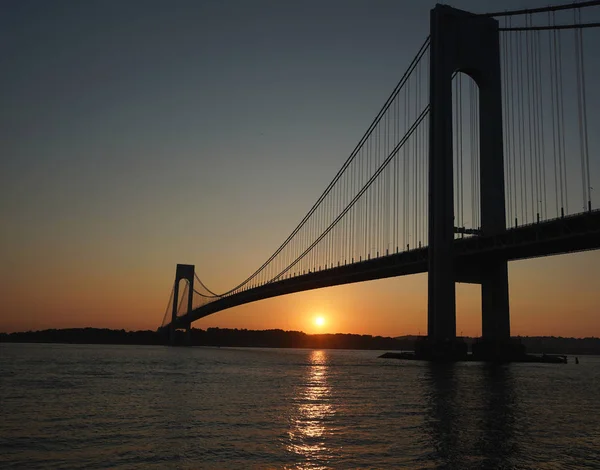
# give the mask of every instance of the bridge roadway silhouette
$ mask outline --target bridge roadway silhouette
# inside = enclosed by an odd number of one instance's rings
[[[479,283],[474,278],[481,264],[493,257],[512,261],[600,249],[600,210],[588,212],[510,229],[501,234],[489,236],[472,236],[456,239],[454,243],[455,267],[456,282]],[[326,269],[284,279],[225,297],[200,307],[178,317],[175,323],[175,328],[184,328],[192,322],[223,310],[268,298],[315,289],[365,281],[423,273],[428,271],[428,247],[423,247]]]

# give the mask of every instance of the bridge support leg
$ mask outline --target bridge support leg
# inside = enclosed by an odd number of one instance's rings
[[[454,216],[453,209],[453,165],[452,142],[452,96],[451,79],[452,69],[446,58],[448,53],[445,46],[444,16],[440,14],[440,10],[437,6],[431,13],[430,90],[430,127],[429,146],[430,156],[429,179],[429,250],[428,273],[428,344],[426,348],[432,349],[435,343],[453,341],[456,337],[455,314],[455,293],[453,261]]]
[[[525,348],[519,341],[510,338],[510,318],[508,272],[508,264],[506,260],[492,260],[486,262],[481,270],[482,330],[482,337],[473,344],[472,349],[473,354],[478,360],[503,361],[518,360],[525,356]]]

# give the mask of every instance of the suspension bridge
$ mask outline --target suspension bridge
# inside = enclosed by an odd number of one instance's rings
[[[428,272],[428,349],[451,355],[456,341],[455,282],[481,284],[482,310],[482,341],[491,352],[510,347],[510,325],[508,261],[600,249],[600,211],[593,197],[593,185],[600,186],[600,141],[593,131],[600,125],[600,96],[590,81],[590,67],[600,66],[593,61],[600,23],[587,20],[600,12],[600,0],[534,9],[475,14],[438,4],[430,13],[430,33],[391,94],[338,173],[289,236],[257,270],[227,292],[215,293],[200,280],[193,265],[177,264],[174,283],[161,327],[174,341],[176,329],[190,330],[193,321],[235,306],[285,294],[343,284]]]

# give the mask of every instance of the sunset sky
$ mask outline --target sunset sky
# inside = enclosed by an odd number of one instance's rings
[[[164,1],[54,1],[4,0],[0,6],[0,215],[2,219],[0,269],[0,331],[90,326],[131,329],[157,329],[165,312],[177,263],[194,264],[201,279],[214,291],[224,291],[241,281],[262,264],[296,226],[344,162],[403,73],[429,32],[429,11],[435,2],[391,0],[268,1],[264,0]],[[193,327],[271,328],[393,336],[426,332],[426,274],[310,291],[244,305],[195,322]],[[600,251],[517,262],[509,264],[512,335],[600,336]],[[457,334],[481,335],[479,286],[457,285]],[[547,5],[539,0],[455,0],[453,6],[476,12]],[[599,171],[599,155],[594,153],[592,166]],[[592,205],[600,207],[599,187]],[[323,326],[315,325],[317,315],[325,319]]]

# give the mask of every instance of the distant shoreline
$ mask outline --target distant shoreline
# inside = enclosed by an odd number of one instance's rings
[[[355,334],[308,334],[300,331],[228,329],[218,328],[210,328],[206,330],[198,329],[191,329],[191,346],[284,348],[331,349],[386,350],[409,351],[414,349],[414,343],[418,336],[387,337]],[[98,344],[133,345],[165,345],[165,337],[156,331],[131,331],[95,328],[69,328],[9,333],[0,333],[0,343]],[[543,337],[517,337],[525,346],[530,353],[582,355],[588,354],[600,355],[600,338],[581,338]],[[475,338],[463,337],[469,345]]]

